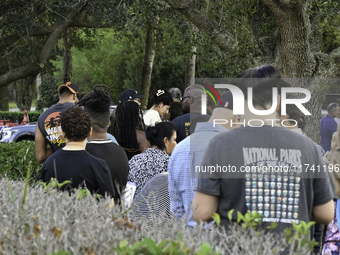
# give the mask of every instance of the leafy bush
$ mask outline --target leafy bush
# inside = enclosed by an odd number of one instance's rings
[[[15,143],[0,143],[0,176],[6,176],[10,179],[15,180],[23,180],[26,178],[27,170],[30,169],[31,174],[30,183],[34,183],[38,178],[39,172],[42,166],[36,161],[35,154],[35,143],[32,141],[23,141]]]
[[[275,235],[269,232],[263,232],[253,228],[253,221],[247,221],[248,229],[233,223],[228,232],[213,225],[200,224],[193,228],[187,227],[184,220],[153,215],[149,220],[139,216],[119,206],[112,207],[109,198],[99,200],[94,196],[85,196],[81,198],[77,193],[59,192],[51,187],[47,192],[44,186],[39,184],[33,187],[29,187],[26,194],[24,181],[7,181],[0,178],[0,199],[2,203],[0,210],[0,224],[2,231],[0,231],[0,254],[16,254],[21,251],[30,254],[129,254],[195,254],[199,255],[218,254],[278,254],[290,247],[294,248],[296,239],[291,245],[283,235]],[[293,249],[289,254],[307,254],[305,249],[299,249],[298,253]],[[249,216],[245,215],[242,219],[251,218],[257,221],[255,215]],[[301,239],[297,234],[296,238]]]
[[[0,111],[0,119],[4,119],[9,120],[13,123],[19,121],[17,122],[21,123],[23,119],[23,112],[14,112],[4,111]],[[42,112],[36,111],[30,111],[28,112],[29,118],[29,122],[35,122],[37,121],[39,117]]]

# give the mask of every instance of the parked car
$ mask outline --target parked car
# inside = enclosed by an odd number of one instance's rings
[[[34,122],[24,125],[14,126],[12,127],[0,126],[0,142],[3,143],[20,142],[18,141],[27,140],[33,141],[35,140],[35,136],[36,122]]]

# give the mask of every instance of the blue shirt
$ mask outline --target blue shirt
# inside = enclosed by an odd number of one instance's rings
[[[321,121],[321,144],[323,148],[326,152],[331,150],[331,142],[333,133],[337,131],[337,124],[333,117],[326,115]]]
[[[194,188],[196,183],[195,174],[195,167],[200,165],[206,149],[211,139],[221,132],[228,131],[228,129],[216,124],[214,128],[214,124],[209,122],[198,122],[194,133],[177,144],[170,158],[168,167],[169,179],[170,208],[176,217],[187,217],[189,226],[193,226],[196,224],[193,218],[191,207],[191,205],[194,195]]]

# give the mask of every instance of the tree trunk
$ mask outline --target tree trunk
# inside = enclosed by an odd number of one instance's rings
[[[40,87],[42,82],[41,79],[41,74],[39,73],[36,78],[36,88],[37,96],[37,100],[40,100]]]
[[[147,107],[148,103],[149,92],[151,84],[151,78],[154,59],[155,55],[156,37],[157,30],[159,22],[159,18],[160,17],[156,16],[153,23],[152,21],[148,22],[147,27],[146,41],[145,50],[145,54],[143,66],[142,70],[141,85],[141,89],[143,95],[145,95],[141,98],[142,108],[144,111]]]
[[[283,1],[277,4],[277,1],[269,0],[261,0],[274,14],[276,18],[280,32],[280,53],[281,61],[283,64],[283,72],[288,76],[292,78],[299,78],[312,77],[315,70],[316,62],[310,48],[309,39],[311,31],[310,30],[311,25],[306,12],[310,1]]]
[[[0,88],[0,95],[1,93],[0,102],[0,111],[9,111],[9,92],[8,85],[5,86],[1,87]]]
[[[15,95],[15,100],[18,108],[22,111],[26,109],[30,110],[32,104],[34,92],[35,83],[34,80],[34,76],[30,76],[25,79],[20,80],[15,82],[14,85],[15,91],[16,97]]]
[[[195,81],[195,74],[196,56],[197,48],[196,46],[192,46],[191,52],[187,55],[186,62],[185,82],[185,87],[186,87],[194,85]]]
[[[64,48],[63,67],[63,83],[67,83],[67,82],[71,81],[72,77],[72,47],[73,45],[72,40],[72,36],[73,30],[74,29],[70,28],[65,32],[64,38],[63,36]]]

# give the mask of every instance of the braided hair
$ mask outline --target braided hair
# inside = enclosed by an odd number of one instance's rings
[[[136,133],[136,129],[145,130],[145,125],[142,116],[142,112],[139,106],[136,102],[132,101],[125,101],[118,104],[115,110],[113,122],[112,120],[111,125],[107,131],[112,134],[117,140],[120,146],[122,146],[126,152],[139,152],[139,147]]]
[[[82,97],[82,98],[78,104],[79,106],[83,106],[86,111],[91,115],[92,126],[95,131],[102,131],[106,130],[109,125],[110,117],[110,108],[111,100],[110,95],[107,90],[107,86],[103,84],[98,84],[100,85],[95,85],[92,91],[86,95]]]

